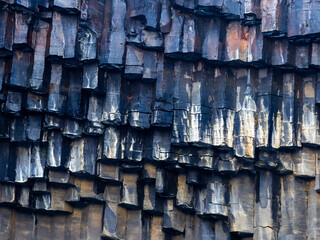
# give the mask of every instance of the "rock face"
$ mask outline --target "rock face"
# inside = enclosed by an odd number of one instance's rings
[[[0,239],[7,240],[84,239],[175,240],[189,239],[216,240],[320,240],[320,51],[320,1],[311,0],[43,0],[0,0]]]

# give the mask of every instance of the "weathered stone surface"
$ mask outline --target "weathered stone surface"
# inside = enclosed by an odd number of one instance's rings
[[[280,184],[279,177],[271,172],[269,171],[261,170],[259,173],[259,192],[257,192],[257,198],[258,200],[255,205],[255,212],[254,235],[254,239],[277,239],[277,231],[279,228],[278,224],[280,215],[279,208]]]
[[[235,177],[230,180],[230,211],[229,215],[230,223],[230,231],[239,234],[253,234],[254,208],[254,202],[255,196],[254,191],[251,187],[255,177],[248,175],[243,175],[243,174]]]
[[[319,196],[320,191],[319,124],[320,89],[319,1],[268,0],[37,0],[0,0],[0,239],[80,239],[185,240],[189,239],[244,240],[273,240],[320,239]]]
[[[266,34],[266,35],[275,36],[285,36],[287,32],[287,8],[286,1],[278,0],[270,0],[272,1],[265,0],[261,0],[260,3],[261,15],[262,21],[261,26],[262,24],[262,32]]]
[[[296,178],[292,175],[288,175],[280,178],[281,188],[281,199],[280,197],[281,205],[281,210],[280,227],[278,235],[279,238],[298,238],[305,238],[307,229],[307,224],[306,220],[307,212],[307,198],[308,182],[300,178]]]
[[[0,12],[1,25],[0,26],[0,50],[1,56],[5,56],[11,53],[9,52],[12,51],[13,40],[14,28],[14,19],[13,14],[9,9],[5,8]]]
[[[76,35],[78,26],[78,21],[77,17],[73,15],[69,15],[57,12],[53,12],[52,23],[52,29],[50,35],[50,46],[49,55],[56,57],[69,58],[74,58],[75,56]]]
[[[256,127],[255,118],[255,114],[257,111],[256,99],[257,91],[256,93],[258,83],[257,80],[258,75],[256,71],[252,69],[244,70],[246,69],[239,69],[236,74],[237,78],[237,101],[235,117],[234,130],[234,136],[235,134],[234,143],[235,155],[239,157],[250,158],[254,158],[255,140],[255,131]]]
[[[185,224],[184,224],[186,216],[185,214],[176,208],[175,208],[173,204],[173,200],[170,199],[169,198],[165,204],[164,215],[163,222],[163,226],[164,230],[171,231],[175,233],[180,233],[184,232],[185,228]]]
[[[122,0],[107,0],[106,3],[105,16],[103,24],[104,28],[102,32],[102,35],[100,49],[100,65],[105,66],[111,68],[120,68],[123,62],[123,58],[125,47],[125,31],[124,33],[125,28],[124,23],[126,11],[126,2]]]

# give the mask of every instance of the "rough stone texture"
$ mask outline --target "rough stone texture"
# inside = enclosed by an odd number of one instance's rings
[[[197,240],[286,240],[320,240],[320,109],[320,2],[315,0],[58,0],[0,0],[0,239],[21,240],[68,239]]]

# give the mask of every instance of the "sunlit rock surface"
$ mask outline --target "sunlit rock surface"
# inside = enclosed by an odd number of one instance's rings
[[[320,2],[315,0],[25,0],[0,0],[0,239],[27,240],[71,240],[117,239],[148,240],[285,240],[320,239],[320,49]]]

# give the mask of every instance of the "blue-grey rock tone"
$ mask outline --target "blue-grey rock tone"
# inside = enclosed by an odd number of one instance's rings
[[[0,240],[255,240],[320,240],[320,0],[0,0]]]

